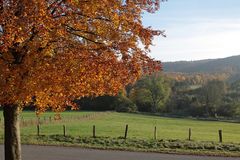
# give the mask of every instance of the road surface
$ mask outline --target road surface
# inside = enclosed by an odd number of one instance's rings
[[[98,150],[67,147],[42,146],[24,145],[22,147],[23,156],[22,159],[25,160],[240,160],[240,158],[216,157],[199,156],[179,155],[166,154],[152,153],[134,152],[116,151]],[[0,145],[0,160],[4,160],[4,150],[2,145]]]

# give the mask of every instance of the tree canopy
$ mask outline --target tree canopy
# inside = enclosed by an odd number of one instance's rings
[[[171,90],[170,86],[169,82],[170,83],[168,79],[162,75],[158,73],[153,73],[155,74],[145,76],[138,81],[137,82],[134,86],[131,93],[131,97],[133,100],[133,101],[137,103],[137,105],[145,111],[146,111],[144,105],[148,105],[149,110],[152,112],[156,112],[161,110],[165,106],[167,101],[169,98]]]
[[[114,95],[123,87],[139,78],[143,73],[150,72],[161,68],[160,63],[148,57],[149,47],[152,43],[153,36],[163,34],[161,31],[154,30],[149,27],[144,27],[141,20],[141,16],[143,12],[154,12],[159,9],[160,0],[103,0],[101,1],[95,0],[0,0],[0,105],[7,105],[16,104],[23,106],[33,101],[40,112],[50,108],[55,111],[59,112],[64,110],[66,105],[71,105],[72,99],[90,96],[97,96],[107,94]]]

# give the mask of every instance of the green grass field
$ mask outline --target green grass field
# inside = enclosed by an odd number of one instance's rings
[[[240,124],[236,123],[221,122],[213,121],[202,121],[189,119],[177,118],[169,118],[136,114],[119,113],[111,112],[65,112],[61,114],[62,120],[58,121],[54,121],[54,113],[48,112],[40,116],[40,120],[41,124],[40,129],[40,135],[59,135],[63,134],[63,125],[66,125],[67,135],[73,136],[90,137],[92,136],[92,128],[94,124],[96,127],[96,136],[101,137],[110,137],[115,138],[124,136],[125,125],[128,124],[129,126],[128,138],[147,139],[153,139],[153,135],[154,127],[157,126],[157,139],[173,139],[186,140],[188,137],[188,129],[191,128],[192,130],[192,140],[197,141],[211,141],[218,142],[218,130],[221,129],[223,130],[223,142],[229,142],[240,143]],[[33,135],[37,134],[36,124],[37,122],[37,118],[34,112],[23,112],[21,117],[21,134],[24,136]],[[0,131],[0,137],[4,136],[3,135],[3,116],[1,111],[0,116],[1,120]]]

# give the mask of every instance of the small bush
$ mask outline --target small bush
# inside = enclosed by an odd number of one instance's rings
[[[131,100],[124,96],[120,95],[116,100],[114,104],[115,108],[116,111],[119,112],[135,112],[137,111],[137,107],[136,106]]]
[[[151,112],[152,111],[151,108],[152,110],[152,106],[151,102],[146,102],[148,101],[144,102],[140,102],[138,101],[136,102],[138,110],[138,111],[143,112]]]

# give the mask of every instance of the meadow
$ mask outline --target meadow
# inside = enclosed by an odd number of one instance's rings
[[[240,156],[240,123],[223,122],[217,121],[196,120],[188,118],[172,118],[139,114],[122,113],[112,112],[85,112],[79,111],[73,112],[65,112],[61,113],[61,120],[54,120],[54,113],[50,112],[47,112],[37,117],[34,112],[28,112],[24,111],[20,118],[22,144],[52,145],[73,146],[83,147],[105,149],[113,149],[154,152],[190,154],[194,154],[230,156]],[[3,117],[1,112],[0,133],[0,143],[3,143]],[[218,129],[223,131],[223,143],[219,143]],[[127,139],[124,139],[126,125],[128,125],[128,130]],[[192,132],[191,141],[188,140],[189,129],[190,127]],[[154,139],[154,128],[157,127],[157,139]],[[93,137],[93,126],[95,126],[96,138]],[[38,136],[37,127],[39,123],[40,132]],[[64,125],[66,129],[65,136],[63,130]]]
[[[63,134],[63,125],[67,126],[66,127],[66,134],[73,136],[92,137],[93,124],[96,126],[96,136],[101,137],[124,137],[125,127],[127,123],[129,127],[128,132],[128,138],[147,139],[153,139],[154,131],[154,127],[157,126],[157,139],[175,139],[184,140],[188,139],[188,131],[190,127],[192,131],[192,135],[191,139],[195,141],[212,141],[217,142],[219,139],[218,134],[218,130],[222,129],[223,133],[223,142],[231,142],[240,143],[240,124],[236,123],[212,121],[205,121],[189,119],[179,118],[170,118],[137,114],[122,113],[110,112],[80,112],[78,111],[74,112],[65,112],[61,113],[61,120],[54,120],[54,113],[51,112],[47,112],[41,115],[40,116],[40,122],[34,112],[23,112],[21,116],[21,135],[37,135],[37,126],[38,120],[40,123],[40,135],[59,135]],[[3,135],[3,117],[1,112],[0,115],[1,122],[0,129],[0,136]]]

